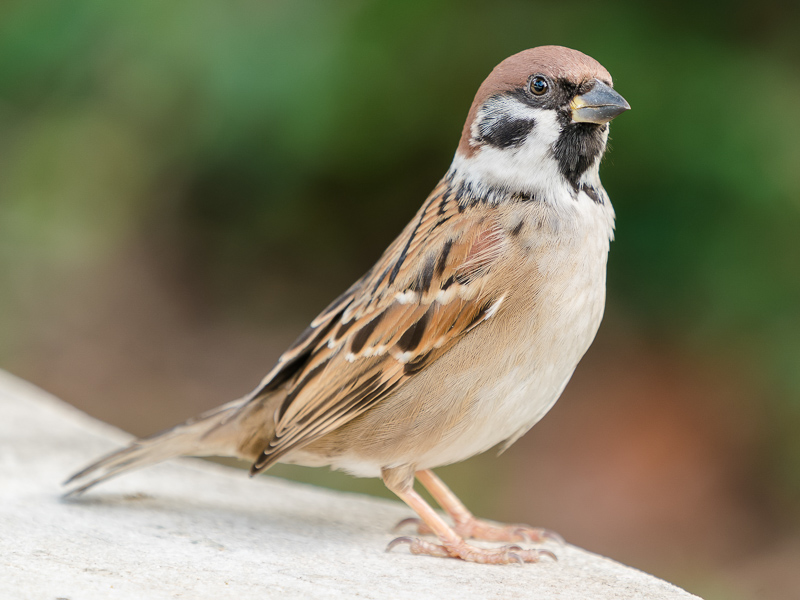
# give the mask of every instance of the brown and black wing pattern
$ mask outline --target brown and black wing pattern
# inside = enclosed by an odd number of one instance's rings
[[[465,209],[444,179],[407,227],[366,275],[323,311],[284,354],[254,393],[253,398],[283,386],[287,395],[276,413],[275,435],[251,469],[253,474],[271,465],[288,452],[308,444],[352,420],[413,377],[420,368],[435,360],[463,335],[496,313],[504,299],[495,286],[485,285],[507,248],[508,238],[490,211]]]

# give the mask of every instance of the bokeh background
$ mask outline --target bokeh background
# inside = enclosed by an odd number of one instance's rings
[[[800,588],[800,72],[799,5],[769,0],[706,5],[693,1],[522,2],[206,1],[5,0],[0,6],[0,366],[135,434],[149,434],[249,391],[313,315],[367,269],[408,220],[450,163],[472,95],[496,62],[524,48],[553,43],[578,48],[603,62],[634,109],[615,121],[602,177],[619,217],[610,259],[608,309],[598,338],[552,413],[499,459],[492,453],[440,471],[477,514],[552,527],[571,541],[663,577],[709,599],[797,598]],[[381,483],[318,470],[278,467],[274,475],[382,495]]]

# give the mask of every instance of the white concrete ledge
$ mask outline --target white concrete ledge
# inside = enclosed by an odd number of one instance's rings
[[[12,599],[156,599],[343,598],[493,598],[582,599],[685,599],[697,597],[659,579],[572,546],[554,548],[560,560],[528,565],[487,566],[412,555],[400,548],[388,554],[383,550],[392,538],[391,527],[412,512],[400,503],[315,488],[265,476],[250,481],[244,472],[186,458],[118,478],[74,501],[60,500],[60,482],[89,461],[125,442],[129,436],[89,417],[27,383],[0,371],[0,597]]]

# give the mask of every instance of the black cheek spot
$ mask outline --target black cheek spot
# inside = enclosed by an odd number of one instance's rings
[[[512,236],[516,236],[520,234],[522,230],[524,225],[524,221],[520,221],[514,228],[510,230],[510,235]]]
[[[499,148],[503,148],[516,147],[521,145],[535,125],[535,120],[531,119],[512,119],[508,117],[504,117],[487,124],[479,126],[480,136],[480,141]]]

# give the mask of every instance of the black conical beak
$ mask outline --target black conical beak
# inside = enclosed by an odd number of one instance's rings
[[[590,91],[574,97],[570,104],[573,122],[582,122],[600,124],[606,123],[631,108],[625,99],[608,85],[596,79],[595,84]]]

